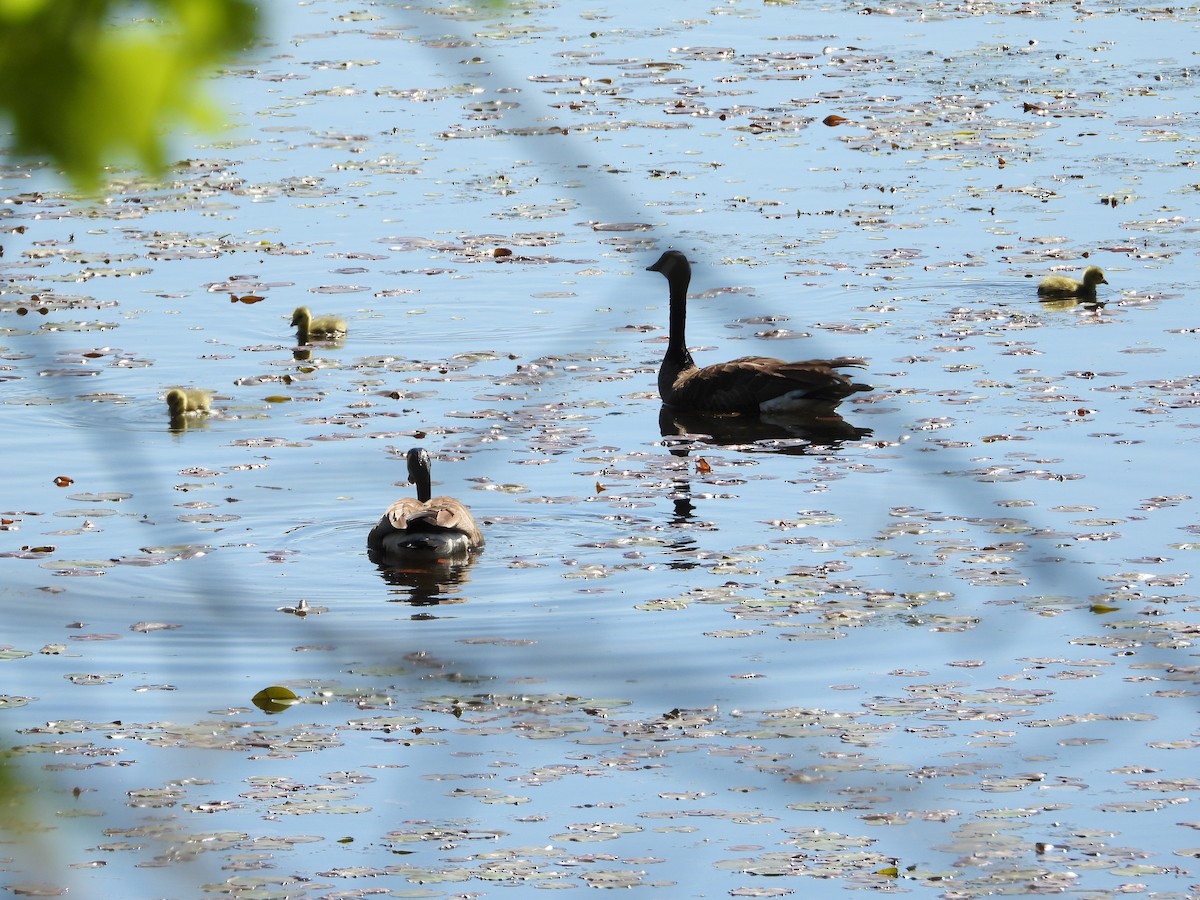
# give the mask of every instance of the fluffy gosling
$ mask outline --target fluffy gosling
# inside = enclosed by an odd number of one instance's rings
[[[347,333],[347,324],[343,318],[336,316],[323,316],[313,317],[310,309],[304,305],[295,309],[290,325],[297,328],[298,343],[307,344],[310,339],[329,339],[338,337]]]
[[[1055,298],[1070,297],[1095,298],[1098,284],[1108,284],[1103,272],[1099,267],[1093,266],[1087,268],[1084,272],[1082,281],[1060,275],[1053,275],[1045,277],[1038,285],[1038,296]]]
[[[171,419],[180,419],[189,414],[209,413],[211,405],[212,392],[204,389],[188,388],[171,388],[166,395],[166,401]]]

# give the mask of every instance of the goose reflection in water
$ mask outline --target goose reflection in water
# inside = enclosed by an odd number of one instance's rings
[[[830,411],[818,416],[751,416],[712,414],[679,409],[663,404],[659,414],[659,428],[665,444],[673,455],[686,456],[696,445],[743,446],[747,450],[794,455],[824,454],[846,442],[866,439],[872,435],[872,430],[854,425],[835,412]]]
[[[391,587],[389,602],[405,603],[417,607],[467,603],[467,598],[461,590],[469,581],[469,571],[474,560],[432,560],[428,561],[410,560],[399,561],[380,558],[379,554],[369,551],[369,558],[377,564],[380,577]]]
[[[664,404],[659,412],[659,425],[664,445],[672,456],[684,458],[707,447],[722,447],[787,455],[828,455],[844,443],[867,439],[873,430],[852,425],[835,412],[830,411],[818,416],[784,416],[780,417],[709,414],[678,409]],[[713,529],[715,525],[698,517],[690,478],[681,476],[673,479],[671,528],[691,531]],[[673,548],[681,557],[669,564],[671,568],[692,568],[695,564],[685,555],[692,550],[693,538],[683,538]]]

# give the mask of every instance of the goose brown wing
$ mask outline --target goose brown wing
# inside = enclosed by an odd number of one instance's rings
[[[779,367],[778,373],[796,386],[788,390],[802,389],[814,399],[840,400],[858,391],[871,390],[870,386],[852,381],[851,377],[837,370],[841,368],[853,367],[860,368],[865,366],[865,359],[854,357],[840,357],[826,360],[820,359],[788,362]]]
[[[368,536],[367,544],[369,548],[379,549],[382,545],[383,540],[390,534],[407,530],[411,519],[421,512],[425,505],[413,497],[399,499],[389,506],[379,521],[372,529]]]
[[[410,520],[419,516],[425,510],[425,504],[414,498],[405,497],[395,501],[386,511],[383,518],[387,520],[395,530],[404,530],[409,527]]]
[[[429,500],[420,511],[409,515],[408,530],[438,530],[462,532],[468,539],[471,546],[482,546],[484,542],[483,536],[467,508],[459,500],[446,496],[439,496]]]
[[[669,403],[679,407],[711,412],[738,412],[757,413],[763,403],[795,392],[814,401],[836,402],[857,391],[870,389],[865,385],[857,384],[836,369],[845,366],[861,366],[865,361],[852,357],[842,357],[830,360],[811,360],[790,362],[770,357],[745,357],[683,372],[676,379]]]

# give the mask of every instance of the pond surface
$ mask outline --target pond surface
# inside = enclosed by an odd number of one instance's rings
[[[101,202],[71,197],[45,171],[10,164],[0,172],[0,443],[8,463],[0,509],[0,602],[4,611],[0,721],[28,791],[12,815],[0,881],[11,894],[167,897],[485,897],[520,888],[636,887],[664,896],[780,896],[867,889],[954,898],[1037,894],[1196,896],[1197,610],[1190,572],[1200,541],[1190,470],[1200,416],[1194,288],[1197,248],[1196,10],[1096,3],[648,4],[623,12],[530,3],[499,9],[329,2],[280,8],[267,41],[215,83],[235,126],[180,147],[180,163],[161,187],[124,176]],[[754,427],[732,434],[661,414],[654,379],[666,340],[666,282],[644,269],[668,246],[693,259],[688,341],[701,364],[746,355],[867,357],[866,392],[843,404],[841,431]],[[436,490],[467,501],[484,526],[488,546],[469,566],[377,568],[367,560],[364,536],[390,501],[407,493],[404,451],[429,447]],[[1038,303],[1037,278],[1096,264],[1108,274],[1097,304]],[[287,322],[299,304],[348,320],[346,338],[299,348]],[[213,413],[170,428],[163,396],[179,383],[215,390]],[[304,701],[271,715],[250,700],[274,684]]]

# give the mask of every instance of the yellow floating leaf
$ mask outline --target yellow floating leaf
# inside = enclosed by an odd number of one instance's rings
[[[300,698],[292,691],[286,687],[275,685],[261,690],[253,696],[252,701],[254,705],[265,712],[273,714],[281,712],[300,702]]]

